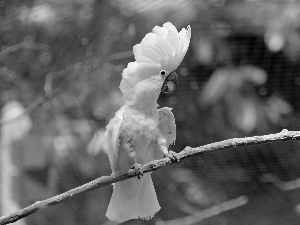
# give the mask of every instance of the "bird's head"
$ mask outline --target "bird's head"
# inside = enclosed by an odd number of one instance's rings
[[[134,45],[133,51],[136,62],[130,62],[127,67],[123,70],[120,88],[124,96],[125,104],[132,105],[138,100],[146,97],[148,98],[152,96],[157,99],[161,91],[168,93],[175,89],[177,82],[177,76],[174,70],[178,67],[186,53],[190,42],[191,30],[189,25],[187,29],[183,28],[179,33],[172,23],[168,22],[161,27],[157,26],[153,28],[152,32],[147,34],[142,40],[140,44]]]

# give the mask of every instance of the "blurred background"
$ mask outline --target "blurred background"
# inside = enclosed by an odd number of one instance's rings
[[[155,26],[170,21],[179,29],[190,24],[192,28],[192,39],[187,55],[178,69],[179,85],[174,93],[160,95],[159,104],[173,108],[177,126],[177,141],[171,149],[178,152],[188,145],[194,147],[231,138],[276,133],[283,129],[300,130],[300,0],[292,0],[117,0],[0,0],[0,101],[1,114],[0,157],[0,215],[6,215],[37,201],[45,199],[83,184],[101,176],[111,174],[104,137],[105,126],[123,103],[119,86],[122,71],[130,61],[134,61],[132,49]],[[180,165],[171,165],[152,174],[158,197],[162,208],[151,221],[129,221],[123,224],[187,225],[191,224],[212,225],[299,225],[300,218],[300,142],[287,142],[243,147],[191,158]],[[79,196],[31,215],[15,223],[20,225],[57,224],[87,225],[98,224],[112,225],[104,215],[112,192],[112,186],[107,186]]]

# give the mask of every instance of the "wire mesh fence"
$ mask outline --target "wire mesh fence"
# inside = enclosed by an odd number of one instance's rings
[[[173,94],[160,96],[159,105],[173,108],[177,129],[177,142],[171,149],[178,152],[188,145],[194,147],[231,138],[276,133],[283,129],[300,130],[299,111],[299,70],[300,36],[299,31],[300,1],[253,1],[249,0],[205,1],[137,1],[107,1],[103,0],[75,1],[2,1],[0,3],[0,89],[2,114],[1,128],[14,124],[9,132],[16,133],[22,128],[30,130],[19,139],[5,138],[1,129],[1,147],[0,152],[4,152],[3,142],[7,140],[13,167],[2,162],[1,171],[6,166],[10,168],[9,177],[13,189],[7,191],[14,195],[8,203],[2,195],[1,213],[15,210],[78,186],[102,175],[109,175],[111,171],[106,152],[107,148],[103,135],[108,122],[123,103],[119,87],[122,71],[129,62],[133,61],[132,46],[138,43],[155,26],[170,20],[179,29],[190,24],[192,28],[192,41],[188,52],[177,72],[179,76],[179,84]],[[299,224],[300,202],[299,141],[241,147],[191,158],[181,165],[168,167],[152,174],[159,201],[162,208],[152,220],[146,221],[139,220],[126,222],[125,224],[273,224]],[[104,187],[49,208],[22,220],[24,224],[112,224],[104,215],[112,192],[112,187]],[[3,108],[12,102],[18,102],[24,108],[10,108],[11,112],[31,120],[31,129],[20,124],[21,119],[8,122],[3,119]],[[0,181],[1,190],[7,189],[7,182]],[[8,211],[4,211],[4,205],[8,207]]]

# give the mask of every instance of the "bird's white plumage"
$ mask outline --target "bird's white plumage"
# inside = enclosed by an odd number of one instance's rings
[[[176,140],[176,129],[175,120],[170,108],[165,108],[157,109],[157,100],[166,77],[174,70],[178,67],[187,51],[190,41],[191,32],[190,28],[182,30],[178,33],[174,25],[170,23],[166,23],[161,27],[157,26],[153,28],[152,32],[146,35],[143,39],[141,43],[134,46],[133,50],[136,61],[129,63],[127,67],[123,70],[122,79],[120,86],[126,104],[119,110],[107,126],[106,134],[108,142],[108,154],[113,174],[118,174],[126,172],[136,163],[143,164],[153,160],[162,158],[164,154],[168,154],[168,146]],[[109,219],[120,222],[136,218],[151,219],[160,208],[152,181],[150,172],[142,176],[141,179],[133,178],[119,182],[114,185],[113,193],[107,210],[106,215]],[[160,74],[163,69],[164,73]]]

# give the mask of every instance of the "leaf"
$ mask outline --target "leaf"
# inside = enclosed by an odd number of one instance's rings
[[[108,145],[107,140],[105,136],[105,130],[103,129],[99,129],[94,135],[92,139],[89,143],[87,149],[87,150],[90,155],[96,155],[100,153],[100,152],[104,152],[106,155],[108,150]]]
[[[1,129],[2,140],[7,141],[7,143],[13,142],[14,141],[18,141],[24,137],[30,130],[32,126],[32,122],[30,118],[25,112],[25,110],[23,106],[18,101],[12,100],[6,103],[2,109],[1,114],[1,121],[4,121],[3,125]],[[8,121],[7,123],[4,122]]]

